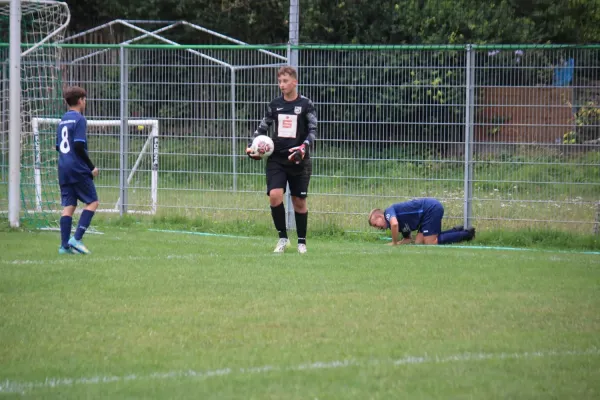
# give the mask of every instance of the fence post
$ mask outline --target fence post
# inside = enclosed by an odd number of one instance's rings
[[[10,19],[9,26],[10,32],[9,43],[9,102],[8,106],[9,114],[8,118],[9,124],[8,138],[9,140],[9,163],[8,168],[9,172],[8,183],[8,216],[10,227],[19,227],[20,223],[21,199],[20,200],[21,186],[21,172],[20,168],[21,154],[21,135],[22,131],[21,120],[21,8],[21,2],[17,0],[11,0],[10,5]]]
[[[6,99],[0,99],[0,114],[3,118],[0,122],[0,153],[1,157],[0,166],[0,182],[8,182],[7,176],[5,175],[7,166],[6,153],[8,148],[7,143],[8,134],[9,130],[7,126],[8,118],[8,111],[6,105]],[[8,80],[8,76],[6,72],[7,63],[3,62],[1,63],[0,86],[0,93],[5,93],[6,87],[6,83]]]
[[[288,41],[289,45],[298,45],[299,41],[299,14],[300,0],[290,0],[289,21],[289,36]],[[298,60],[298,50],[288,48],[288,61],[291,66],[297,67],[299,63]]]
[[[289,17],[289,31],[287,55],[289,65],[296,68],[298,67],[298,50],[290,48],[293,45],[297,45],[299,42],[299,14],[300,0],[290,0]],[[286,207],[287,211],[286,216],[286,221],[288,229],[295,229],[295,215],[288,184],[286,192]]]
[[[120,46],[120,123],[120,163],[119,186],[120,197],[119,212],[121,217],[127,213],[127,205],[128,203],[127,192],[128,146],[129,133],[128,126],[128,62],[127,58],[128,54],[128,50],[124,46]]]
[[[231,100],[232,138],[232,159],[233,181],[233,191],[236,192],[237,190],[237,156],[236,139],[237,141],[236,132],[236,92],[235,88],[236,82],[235,67],[231,66]]]
[[[473,165],[472,163],[473,153],[473,135],[474,113],[474,81],[475,53],[470,44],[466,46],[466,90],[465,113],[465,135],[464,142],[465,146],[464,165],[464,201],[463,224],[465,228],[471,227],[473,217],[472,210]]]
[[[286,206],[286,223],[287,229],[295,229],[295,214],[293,204],[290,193],[290,189],[289,184],[286,184],[285,202]],[[289,64],[290,66],[297,67],[293,62],[294,57],[293,53],[298,51],[296,50],[291,50],[291,43],[288,43],[287,55]],[[292,34],[291,32],[292,28],[290,23],[290,35]]]

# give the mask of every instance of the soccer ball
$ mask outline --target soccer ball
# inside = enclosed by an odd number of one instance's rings
[[[264,135],[258,135],[253,141],[251,146],[252,154],[261,157],[259,158],[264,158],[269,157],[273,153],[274,149],[274,143],[272,139],[268,136]]]

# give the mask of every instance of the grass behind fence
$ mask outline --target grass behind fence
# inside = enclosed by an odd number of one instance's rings
[[[327,143],[318,146],[313,157],[313,176],[330,179],[311,182],[312,191],[354,194],[374,192],[377,187],[386,193],[394,184],[418,181],[417,188],[428,190],[462,190],[464,183],[464,157],[459,154],[442,157],[421,144],[405,145],[392,145],[382,150],[377,150],[368,143],[343,146]],[[600,197],[600,151],[577,152],[567,146],[549,148],[541,146],[522,147],[505,152],[501,150],[493,154],[475,152],[473,166],[474,188],[484,191],[519,192],[532,194],[544,190],[545,200],[552,200],[555,196]],[[263,174],[264,164],[253,162],[244,155],[245,140],[238,140],[236,157],[232,155],[230,139],[225,138],[220,140],[196,138],[160,138],[160,186],[167,188],[201,188],[229,190],[233,188],[234,158],[236,162],[235,174],[240,177],[250,174]],[[104,170],[118,169],[120,164],[116,139],[96,138],[90,144],[92,155]],[[130,141],[129,167],[134,164],[146,138],[139,136]],[[150,154],[146,154],[139,165],[138,171],[150,171],[152,159]],[[239,190],[254,190],[254,181],[241,180]]]
[[[334,230],[367,230],[365,216],[372,207],[383,207],[406,198],[430,196],[440,198],[446,206],[446,217],[451,224],[462,221],[464,201],[464,162],[460,155],[441,157],[419,144],[408,146],[394,146],[381,150],[368,146],[343,146],[322,143],[313,156],[313,176],[310,187],[310,206],[313,225],[319,228],[332,225]],[[534,224],[539,228],[590,230],[595,220],[596,203],[600,197],[600,154],[596,151],[574,153],[572,147],[552,148],[531,146],[502,151],[475,155],[473,191],[473,212],[479,226],[486,229],[522,229],[533,225],[532,220],[545,221]],[[234,192],[233,157],[229,154],[231,142],[227,140],[165,138],[160,141],[159,196],[159,214],[189,217],[208,216],[222,222],[239,218],[252,219],[255,214],[268,216],[268,204],[265,194],[264,162],[255,162],[242,155],[237,155],[236,188]],[[129,200],[133,209],[149,205],[150,155],[144,157],[132,183]],[[118,171],[105,170],[119,164],[103,153],[101,166],[105,171],[100,182],[106,203],[114,205],[118,197]],[[142,147],[141,141],[132,146],[131,165],[137,156],[133,149]],[[245,148],[240,141],[238,149]]]
[[[354,231],[369,231],[365,216],[374,207],[385,207],[394,202],[413,197],[435,196],[443,201],[446,209],[445,220],[452,225],[462,222],[464,202],[464,162],[460,154],[439,156],[420,144],[375,149],[368,144],[353,146],[321,143],[314,154],[309,203],[312,229],[327,232]],[[577,152],[570,146],[552,147],[522,147],[490,152],[476,152],[474,165],[473,200],[474,223],[482,229],[489,230],[531,228],[591,232],[596,221],[597,203],[600,198],[600,151]],[[268,201],[265,194],[264,162],[254,162],[242,154],[237,155],[236,188],[234,192],[233,158],[230,154],[231,141],[194,138],[160,138],[158,217],[183,217],[192,220],[200,217],[215,221],[214,226],[241,220],[251,225],[255,219],[269,219]],[[103,209],[114,208],[119,196],[119,159],[117,138],[90,136],[91,157],[101,170],[101,177],[96,181]],[[130,210],[150,210],[150,171],[152,158],[149,152],[143,156],[128,191]],[[48,209],[59,209],[56,182],[49,181],[55,174],[55,164],[49,162],[44,183]],[[129,161],[130,168],[138,157],[146,136],[138,135],[131,138]],[[243,152],[245,141],[238,141],[238,149]],[[51,161],[56,154],[48,152],[47,157]]]

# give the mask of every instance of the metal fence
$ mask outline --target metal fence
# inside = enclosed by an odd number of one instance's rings
[[[313,152],[313,173],[309,193],[310,224],[312,228],[368,231],[366,216],[371,209],[416,197],[434,196],[444,203],[448,225],[467,222],[481,228],[548,228],[591,232],[597,224],[600,182],[600,46],[299,46],[299,91],[314,101],[319,119],[317,144]],[[276,70],[286,59],[289,48],[281,46],[217,46],[86,46],[64,47],[61,67],[63,83],[83,85],[89,92],[87,119],[125,121],[119,128],[89,127],[91,157],[103,173],[98,181],[100,200],[107,209],[116,206],[118,198],[125,198],[121,212],[151,211],[151,168],[158,168],[158,214],[203,217],[220,221],[269,218],[263,163],[250,160],[244,153],[247,141],[262,117],[268,102],[278,94]],[[144,126],[128,126],[126,119],[159,120],[158,161],[149,147],[141,151],[150,131]],[[52,128],[44,134],[54,135]]]

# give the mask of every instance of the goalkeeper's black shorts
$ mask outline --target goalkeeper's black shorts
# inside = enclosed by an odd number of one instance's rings
[[[310,159],[305,159],[299,164],[293,163],[286,159],[281,160],[270,157],[267,161],[266,168],[267,196],[272,189],[277,189],[281,188],[286,192],[286,184],[289,183],[290,195],[301,198],[306,198],[308,194],[308,190],[310,179],[312,172],[312,164]]]

